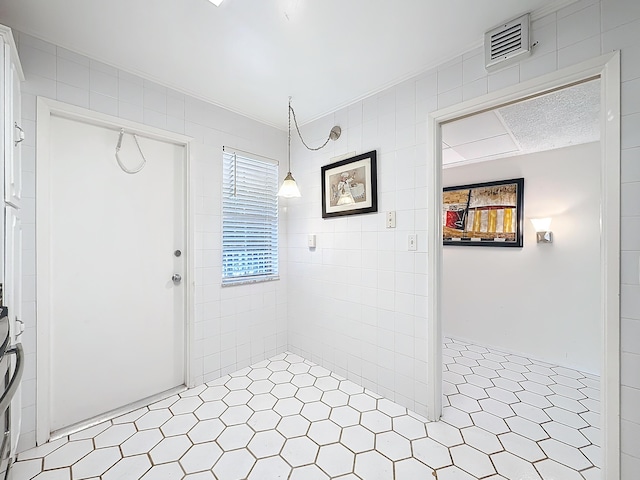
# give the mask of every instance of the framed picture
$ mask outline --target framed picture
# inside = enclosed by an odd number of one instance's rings
[[[322,218],[365,213],[377,212],[377,184],[376,161],[376,150],[321,167],[322,197]]]
[[[508,247],[523,247],[523,194],[524,178],[517,179],[505,180],[443,188],[443,209],[442,213],[443,235],[443,245]]]

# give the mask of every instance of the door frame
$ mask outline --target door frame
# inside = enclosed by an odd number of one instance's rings
[[[428,362],[427,382],[428,420],[438,421],[442,413],[442,287],[443,256],[441,211],[442,207],[442,148],[441,125],[448,122],[549,91],[594,78],[601,79],[600,145],[601,153],[601,199],[600,212],[601,234],[600,261],[600,283],[602,342],[601,377],[601,415],[603,462],[602,468],[603,478],[616,479],[620,476],[620,190],[620,53],[613,52],[489,94],[429,114],[427,160],[429,166],[427,184],[428,192],[428,271],[429,283],[428,292],[429,304],[427,326],[428,338],[427,342]]]
[[[194,222],[194,192],[191,186],[190,143],[191,137],[159,129],[109,115],[38,96],[37,102],[36,149],[36,277],[36,338],[37,342],[36,363],[36,444],[40,445],[50,440],[50,336],[51,318],[50,285],[51,263],[49,248],[50,228],[50,219],[46,212],[46,206],[50,197],[50,151],[51,117],[56,116],[119,131],[122,127],[131,133],[184,147],[184,171],[183,186],[184,204],[185,268],[183,284],[185,288],[184,305],[183,310],[185,334],[185,358],[184,385],[193,387],[192,366],[194,351],[194,288],[195,256],[193,228]],[[116,412],[108,412],[110,417]]]

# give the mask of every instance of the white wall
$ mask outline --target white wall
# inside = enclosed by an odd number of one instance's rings
[[[293,172],[306,196],[289,208],[289,348],[325,365],[421,413],[426,413],[426,355],[427,291],[425,239],[426,226],[426,120],[429,113],[615,50],[621,50],[622,79],[621,238],[621,363],[621,397],[622,479],[635,478],[640,466],[640,341],[640,134],[640,3],[636,0],[581,0],[532,22],[532,41],[538,42],[530,58],[489,75],[483,67],[483,50],[478,47],[433,69],[302,127],[308,142],[325,138],[333,123],[343,126],[343,137],[316,155],[298,149],[293,155]],[[376,148],[379,154],[379,213],[349,218],[322,220],[320,204],[320,166],[331,162],[330,157],[353,151],[360,153]],[[383,211],[397,210],[398,226],[394,232],[384,228]],[[406,252],[406,233],[418,232],[418,252]],[[318,248],[314,253],[305,248],[306,233],[318,233]]]
[[[426,114],[438,104],[434,92],[437,87],[436,73],[406,82],[303,127],[306,143],[319,144],[334,124],[342,126],[342,136],[323,150],[313,153],[307,151],[296,141],[291,166],[304,196],[299,201],[291,203],[288,211],[289,239],[289,332],[290,349],[420,413],[426,413],[426,365],[427,265],[426,241],[427,217]],[[331,157],[355,151],[361,153],[377,149],[378,189],[378,213],[321,219],[320,167],[332,162]],[[394,210],[397,214],[397,228],[385,229],[384,212]],[[418,251],[407,251],[407,234],[416,232]],[[306,246],[307,233],[317,233],[317,248],[311,252]]]
[[[442,309],[444,334],[513,352],[524,353],[530,357],[596,374],[600,371],[601,354],[600,295],[600,143],[592,143],[550,151],[443,169],[443,187],[524,177],[524,248],[505,248],[445,246],[443,250],[443,287]],[[552,217],[553,244],[537,244],[534,230],[529,218]]]
[[[278,159],[285,158],[286,136],[283,132],[77,54],[18,32],[14,32],[26,80],[22,85],[23,124],[26,134],[23,149],[24,205],[23,209],[24,239],[23,266],[24,278],[23,309],[26,328],[23,338],[26,356],[23,389],[23,428],[18,449],[22,450],[35,445],[36,322],[35,259],[35,166],[36,96],[42,96],[193,137],[191,186],[194,191],[193,233],[195,237],[195,342],[191,351],[192,384],[200,384],[284,351],[287,345],[286,320],[286,215],[281,214],[281,259],[282,281],[221,288],[221,174],[222,146],[227,145]],[[281,164],[283,177],[287,168]]]

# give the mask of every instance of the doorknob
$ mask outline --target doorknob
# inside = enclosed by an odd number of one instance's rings
[[[179,285],[182,279],[181,275],[176,273],[172,276],[172,280],[175,285]]]

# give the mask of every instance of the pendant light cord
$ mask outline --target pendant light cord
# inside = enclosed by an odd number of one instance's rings
[[[292,97],[290,95],[289,99],[288,124],[288,152],[287,150],[288,156],[288,171],[290,174],[291,170],[291,111],[292,113],[291,101]]]
[[[293,114],[294,123],[298,134],[303,145],[309,150],[313,151],[317,151],[325,147],[331,139],[331,131],[326,141],[320,146],[316,148],[311,147],[307,145],[302,136],[298,125],[295,113],[291,104],[291,97],[289,97],[289,135],[290,137],[291,126],[291,114]],[[289,149],[290,147],[290,138],[289,139]]]
[[[329,140],[336,140],[340,137],[341,131],[340,126],[334,126],[331,130],[327,139],[321,146],[314,148],[307,145],[303,138],[298,125],[295,113],[291,105],[292,97],[289,95],[288,116],[288,146],[287,150],[288,170],[287,174],[278,192],[278,196],[289,198],[301,196],[298,188],[291,172],[291,120],[292,116],[298,134],[302,143],[308,150],[315,151],[322,149],[328,144]]]

